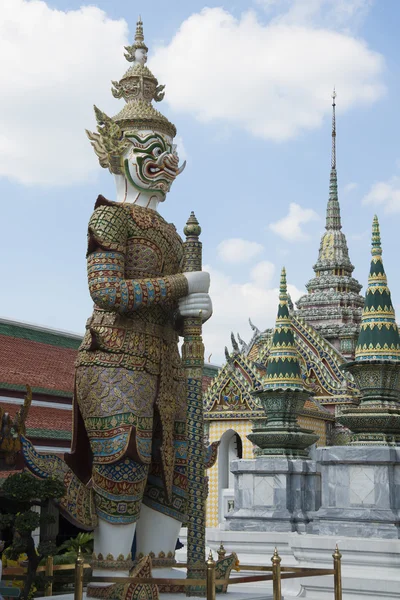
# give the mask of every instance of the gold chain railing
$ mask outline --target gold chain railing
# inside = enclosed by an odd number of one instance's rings
[[[253,571],[261,573],[266,572],[271,574],[262,574],[231,577],[227,579],[216,579],[216,563],[211,552],[206,563],[206,579],[183,579],[145,578],[98,576],[89,578],[93,582],[124,583],[149,583],[161,585],[178,585],[183,587],[192,586],[206,586],[206,600],[216,600],[216,587],[224,585],[235,585],[243,583],[252,583],[266,581],[272,581],[273,587],[273,600],[282,600],[281,581],[285,579],[312,577],[330,575],[334,575],[334,600],[342,600],[341,560],[342,556],[337,545],[333,556],[333,569],[310,568],[304,567],[282,567],[280,557],[276,547],[271,560],[273,566],[247,565],[240,565],[240,571]],[[83,556],[79,548],[77,559],[75,565],[62,565],[54,566],[52,557],[47,558],[46,565],[38,568],[37,572],[45,572],[45,596],[52,596],[52,584],[55,571],[74,571],[74,600],[82,600],[83,594],[83,577],[85,569],[90,569],[90,565],[84,563]],[[5,568],[2,579],[9,580],[18,577],[19,580],[24,579],[23,568]],[[187,564],[175,564],[175,568],[186,568]]]

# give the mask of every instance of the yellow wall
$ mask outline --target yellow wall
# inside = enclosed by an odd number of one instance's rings
[[[219,441],[224,433],[229,430],[233,430],[241,437],[243,448],[243,458],[249,459],[253,458],[253,444],[247,438],[247,434],[251,432],[252,426],[249,420],[221,420],[210,422],[209,433],[209,442]],[[215,465],[206,472],[209,478],[209,493],[207,501],[206,516],[206,523],[207,527],[218,527],[218,459]]]
[[[321,419],[316,419],[311,417],[299,416],[298,421],[301,427],[312,430],[318,435],[319,435],[319,439],[316,444],[318,446],[326,446],[327,439],[326,432],[326,422]]]

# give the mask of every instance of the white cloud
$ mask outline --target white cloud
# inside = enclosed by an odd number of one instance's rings
[[[111,95],[110,80],[121,77],[127,65],[123,57],[123,45],[128,42],[126,22],[122,20],[112,20],[99,8],[91,6],[69,11],[54,10],[42,1],[2,0],[0,26],[0,73],[4,88],[0,97],[0,175],[27,184],[72,184],[87,180],[100,168],[85,134],[85,128],[94,129],[93,103],[112,114],[117,113],[119,104]]]
[[[383,56],[370,50],[364,41],[349,34],[300,22],[278,22],[274,20],[265,25],[258,21],[255,12],[244,13],[239,20],[222,8],[206,8],[186,19],[170,43],[157,49],[150,63],[159,80],[167,84],[166,100],[174,110],[189,113],[202,122],[215,123],[222,127],[228,124],[259,137],[276,141],[289,139],[303,131],[318,127],[331,110],[330,99],[333,83],[339,92],[338,110],[345,111],[360,104],[374,102],[384,93],[384,87],[381,80],[384,63]]]
[[[270,283],[273,276],[275,272],[275,265],[269,261],[264,260],[258,263],[251,269],[250,274],[251,280],[257,284],[263,286],[265,286]]]
[[[224,240],[218,245],[217,250],[219,258],[225,262],[234,264],[247,262],[262,252],[263,246],[257,242],[253,242],[238,238],[229,238],[231,239]]]
[[[275,19],[277,22],[286,23],[305,24],[320,27],[325,26],[339,28],[344,28],[348,30],[357,28],[362,22],[368,13],[373,3],[373,0],[256,0],[256,4],[260,5],[269,14],[279,11]]]
[[[302,230],[301,225],[306,224],[309,222],[319,220],[319,216],[313,209],[303,208],[296,203],[290,203],[288,215],[274,223],[270,223],[269,227],[274,233],[278,235],[286,241],[290,242],[303,241],[307,240],[311,237]]]
[[[347,194],[358,188],[358,184],[355,182],[351,182],[347,184],[346,184],[343,189],[344,193]]]
[[[211,362],[218,364],[224,363],[224,346],[231,348],[230,339],[230,332],[239,332],[244,341],[249,341],[253,335],[248,322],[249,316],[260,329],[274,326],[278,305],[279,288],[266,287],[262,281],[249,281],[242,284],[235,282],[233,278],[208,265],[203,268],[211,274],[211,283],[210,294],[212,298],[214,311],[212,318],[204,325],[203,336],[206,349],[205,356],[212,354]],[[294,303],[304,292],[292,285],[288,285],[289,292]]]
[[[382,206],[385,213],[396,213],[400,212],[400,177],[394,176],[387,181],[378,182],[373,184],[369,192],[365,196],[361,202],[365,205],[369,205]]]
[[[182,136],[178,135],[177,135],[174,141],[177,147],[177,152],[181,163],[182,162],[188,160],[188,156],[185,145],[184,144]]]

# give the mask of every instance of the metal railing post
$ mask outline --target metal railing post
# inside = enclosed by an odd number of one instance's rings
[[[272,564],[273,584],[273,600],[282,600],[281,589],[281,570],[280,566],[281,560],[276,547],[275,548],[274,553],[271,559]]]
[[[342,555],[339,550],[338,545],[336,545],[335,551],[333,555],[334,569],[334,600],[342,600],[342,589],[341,566],[341,559]]]
[[[206,563],[206,593],[207,591],[206,600],[216,600],[215,571],[215,564],[211,550],[208,559]]]
[[[75,575],[74,596],[74,600],[82,600],[83,592],[83,573],[84,561],[82,553],[80,547],[79,547],[76,561],[75,566]]]
[[[48,556],[46,559],[46,564],[45,573],[46,577],[53,577],[53,556]],[[47,580],[45,584],[45,597],[52,596],[53,590],[53,580]]]

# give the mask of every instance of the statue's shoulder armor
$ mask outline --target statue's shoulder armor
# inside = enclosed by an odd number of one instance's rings
[[[110,201],[100,195],[95,204],[95,208],[90,219],[88,229],[88,254],[98,249],[120,252],[124,252],[125,248],[128,229],[129,212],[123,204]]]

